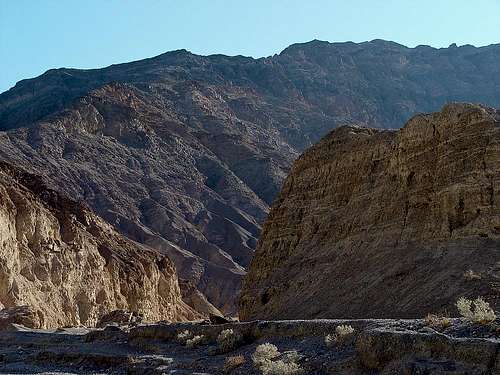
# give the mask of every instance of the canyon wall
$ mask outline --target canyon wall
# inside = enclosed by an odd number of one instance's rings
[[[34,328],[43,328],[80,325],[93,326],[101,316],[115,309],[135,311],[143,315],[146,321],[171,320],[188,320],[200,316],[182,301],[175,268],[168,258],[122,236],[100,218],[95,215],[83,204],[77,203],[46,187],[40,178],[1,162],[0,174],[0,307],[7,308],[26,304],[35,312]]]
[[[452,104],[444,107],[441,112],[413,117],[400,131],[381,130],[347,126],[336,129],[304,153],[295,163],[264,225],[262,234],[243,287],[240,303],[240,319],[338,318],[399,318],[422,317],[429,313],[445,313],[456,315],[455,301],[462,295],[469,297],[483,296],[498,310],[500,303],[500,118],[497,110],[470,104]]]

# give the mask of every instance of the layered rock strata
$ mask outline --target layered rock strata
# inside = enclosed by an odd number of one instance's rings
[[[452,104],[444,107],[441,112],[413,117],[399,132],[347,126],[336,129],[307,151],[296,161],[268,217],[242,291],[240,318],[302,318],[421,317],[432,312],[457,313],[454,304],[459,296],[484,296],[497,310],[500,305],[500,116],[496,110],[476,105]]]

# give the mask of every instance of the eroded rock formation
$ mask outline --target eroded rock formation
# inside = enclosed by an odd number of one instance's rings
[[[224,313],[236,313],[235,301],[246,269],[252,257],[262,223],[293,161],[301,152],[338,125],[358,123],[380,128],[401,126],[414,113],[433,111],[449,101],[472,101],[500,107],[500,45],[477,48],[471,46],[437,49],[426,46],[410,48],[391,42],[375,40],[367,43],[330,43],[318,41],[292,45],[279,54],[268,58],[256,59],[239,56],[198,56],[184,50],[169,52],[153,58],[99,69],[53,69],[34,79],[23,80],[10,90],[0,95],[0,158],[42,175],[53,188],[78,201],[83,200],[99,215],[125,235],[167,254],[175,263],[180,276],[204,295],[191,294],[190,303],[208,302],[203,310],[221,309]]]
[[[421,317],[431,312],[445,312],[456,315],[454,303],[459,296],[484,296],[498,311],[500,303],[500,116],[498,111],[477,105],[453,104],[444,107],[441,112],[413,117],[400,132],[348,126],[336,129],[307,151],[296,161],[267,220],[242,291],[240,318],[316,318]]]
[[[35,327],[53,327],[86,325],[93,326],[102,315],[116,309],[127,309],[142,314],[146,320],[183,320],[197,318],[197,314],[182,301],[174,265],[166,256],[157,253],[120,235],[108,224],[94,214],[83,204],[77,203],[46,187],[41,179],[7,164],[0,163],[0,302],[2,309],[2,321],[18,323],[32,322]],[[27,304],[29,309],[13,308]]]

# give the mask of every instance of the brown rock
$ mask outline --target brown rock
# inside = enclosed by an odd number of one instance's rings
[[[497,111],[476,105],[454,104],[444,107],[440,113],[416,116],[399,131],[385,131],[356,127],[343,127],[335,130],[301,156],[295,163],[265,224],[256,254],[244,283],[241,299],[240,318],[302,318],[421,317],[430,312],[445,311],[456,315],[455,301],[460,296],[484,296],[496,309],[500,308],[498,285],[500,277],[500,117]],[[465,276],[468,269],[481,277],[472,279]]]
[[[92,212],[84,204],[77,203],[46,187],[41,179],[7,164],[0,163],[0,301],[5,307],[6,321],[44,328],[71,325],[94,326],[101,315],[117,309],[125,309],[142,314],[147,321],[164,319],[183,320],[195,318],[199,316],[182,301],[174,265],[167,257],[125,238]],[[29,305],[30,309],[16,306]]]
[[[14,306],[16,307],[5,308],[0,311],[0,331],[9,330],[13,324],[18,324],[30,328],[41,328],[41,316],[34,309],[29,306]]]
[[[137,325],[143,321],[143,316],[135,311],[118,310],[114,310],[105,314],[101,317],[99,319],[96,326],[99,327],[104,327],[111,324],[124,325]]]
[[[196,287],[191,281],[185,280],[180,279],[179,282],[182,298],[184,302],[185,302],[195,310],[201,314],[206,317],[213,315],[222,316],[222,313],[214,306],[210,303],[207,299]]]

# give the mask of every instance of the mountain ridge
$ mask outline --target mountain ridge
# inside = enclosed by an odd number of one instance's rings
[[[39,77],[25,81],[0,95],[0,158],[26,169],[34,168],[60,191],[74,199],[83,200],[123,234],[167,254],[175,263],[184,285],[196,286],[213,306],[234,314],[241,280],[250,261],[264,220],[294,160],[305,150],[334,128],[348,124],[369,125],[376,128],[396,128],[417,112],[431,112],[448,101],[470,101],[500,107],[500,45],[481,48],[411,49],[394,43],[374,41],[362,44],[317,42],[295,45],[272,57],[257,59],[219,55],[199,56],[182,50],[163,54],[153,58],[91,70],[52,70]]]

